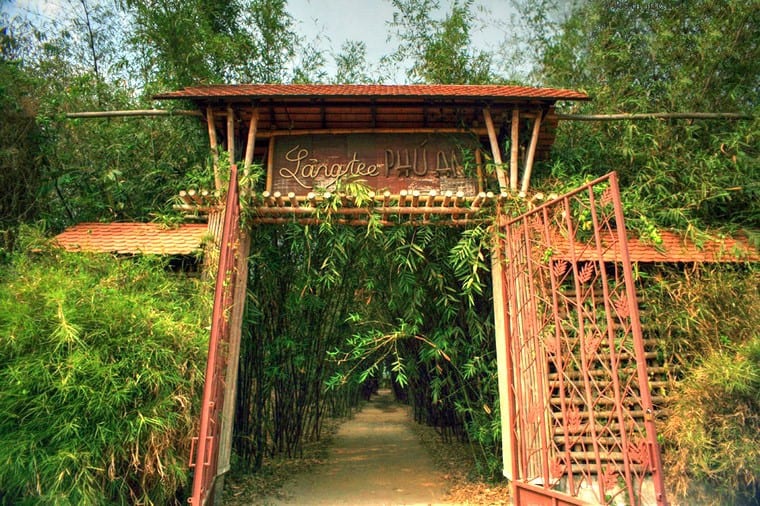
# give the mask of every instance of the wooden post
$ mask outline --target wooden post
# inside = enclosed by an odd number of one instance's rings
[[[219,152],[218,151],[218,146],[213,109],[210,105],[207,109],[206,117],[208,129],[209,139],[211,150],[214,174],[215,188],[217,190],[222,190],[222,182],[219,174],[218,159]]]
[[[507,186],[506,176],[503,170],[501,152],[489,108],[485,108],[483,111],[485,121],[490,143],[496,169],[498,182],[501,192],[505,190]]]
[[[534,120],[533,128],[530,146],[528,151],[522,183],[521,190],[522,194],[527,193],[529,185],[533,165],[541,126],[542,115],[539,111]]]
[[[497,363],[497,374],[500,408],[503,461],[503,475],[511,481],[514,477],[512,433],[511,404],[509,374],[507,358],[507,342],[508,338],[507,315],[507,299],[504,272],[504,261],[502,233],[504,220],[501,214],[501,206],[499,205],[497,213],[497,220],[498,226],[493,237],[491,260],[491,267]]]
[[[511,141],[510,174],[510,190],[517,192],[518,182],[519,147],[519,124],[520,116],[519,109],[514,109],[512,112],[511,129]]]
[[[230,320],[230,330],[225,389],[220,434],[217,476],[223,476],[230,468],[230,462],[237,392],[237,384],[240,349],[244,311],[247,291],[248,269],[248,257],[250,252],[251,240],[249,235],[245,229],[241,227],[238,238],[239,242],[236,261],[236,282],[233,294],[233,302]],[[219,492],[223,490],[224,483],[221,479],[216,486]]]
[[[228,106],[227,111],[227,149],[229,157],[229,162],[230,166],[235,164],[235,134],[234,123],[235,117],[233,108],[230,106]]]

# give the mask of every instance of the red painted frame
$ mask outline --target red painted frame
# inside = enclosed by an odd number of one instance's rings
[[[513,493],[517,504],[609,504],[621,499],[630,505],[666,504],[661,458],[654,423],[654,408],[647,379],[647,354],[644,345],[616,174],[608,174],[502,225],[500,243],[505,260],[507,356],[510,433],[503,436],[512,438]],[[617,249],[620,262],[605,262],[605,253]]]
[[[224,400],[224,390],[227,367],[227,351],[230,334],[230,324],[229,313],[232,306],[234,289],[237,281],[236,258],[239,249],[240,223],[239,190],[237,180],[237,167],[233,165],[230,172],[230,181],[226,201],[223,230],[220,244],[219,263],[216,281],[209,348],[201,410],[199,436],[192,439],[190,462],[190,466],[194,471],[192,494],[189,503],[193,505],[201,505],[205,504],[213,488],[217,472],[217,461],[219,453],[219,438],[221,427],[221,416]]]

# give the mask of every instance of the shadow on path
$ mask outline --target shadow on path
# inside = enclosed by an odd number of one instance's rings
[[[411,429],[412,422],[407,413],[407,408],[396,403],[390,390],[381,390],[379,394],[364,406],[363,410],[342,425],[333,439],[326,464],[314,468],[311,472],[296,476],[284,486],[276,498],[266,499],[265,505],[419,505],[442,504],[446,483]]]

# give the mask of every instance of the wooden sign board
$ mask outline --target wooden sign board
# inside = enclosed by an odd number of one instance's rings
[[[432,134],[410,133],[373,134],[359,133],[355,134],[274,135],[270,147],[267,188],[271,192],[278,191],[285,195],[291,192],[301,196],[320,189],[335,191],[336,181],[351,182],[359,181],[379,192],[387,190],[396,195],[402,190],[438,191],[462,191],[469,196],[477,194],[477,179],[471,175],[475,172],[475,152],[478,147],[477,138],[465,133],[436,133]]]

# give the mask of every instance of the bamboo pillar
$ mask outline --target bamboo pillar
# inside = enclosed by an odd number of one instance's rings
[[[510,190],[517,192],[518,182],[519,150],[519,109],[514,109],[512,112],[511,129],[511,141],[510,174]]]
[[[244,160],[244,173],[247,174],[253,161],[258,119],[259,117],[259,111],[257,107],[252,108],[252,114],[250,122],[247,140],[245,157]]]
[[[222,190],[222,184],[219,172],[218,159],[219,152],[218,151],[218,146],[213,109],[210,105],[207,109],[206,119],[207,121],[208,132],[211,151],[214,175],[215,187],[216,190]]]
[[[502,447],[503,475],[510,480],[514,480],[515,474],[513,454],[515,450],[513,445],[512,428],[514,408],[512,404],[514,399],[510,394],[510,371],[507,359],[508,353],[507,349],[508,341],[507,298],[504,271],[504,260],[503,241],[501,237],[504,219],[499,208],[497,221],[499,225],[494,236],[491,257],[491,266],[497,363],[497,373],[499,397],[502,440]]]
[[[497,136],[489,109],[485,108],[483,112],[492,152],[496,169],[497,177],[500,189],[502,192],[506,190],[507,186],[507,180],[503,168],[502,163],[501,151],[498,142]]]
[[[235,127],[234,123],[235,117],[233,107],[228,105],[227,110],[227,149],[229,157],[229,162],[230,166],[236,164],[235,153]]]
[[[522,183],[521,192],[526,194],[530,183],[530,179],[536,151],[542,118],[542,111],[537,111],[534,121],[530,146],[528,151]]]

